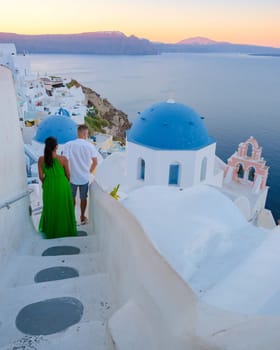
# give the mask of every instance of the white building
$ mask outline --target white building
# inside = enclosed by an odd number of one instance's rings
[[[128,184],[135,185],[171,185],[186,188],[202,183],[220,186],[222,185],[223,171],[215,169],[215,154],[216,144],[213,138],[209,137],[206,129],[200,117],[195,111],[184,105],[172,100],[154,105],[150,108],[146,109],[134,123],[132,129],[127,132],[127,164]]]
[[[251,138],[239,146],[240,150],[231,156],[227,164],[215,155],[216,141],[209,135],[201,117],[192,109],[180,103],[170,100],[166,102],[156,104],[146,109],[134,122],[132,127],[127,133],[127,140],[125,158],[122,162],[126,172],[117,180],[121,185],[121,191],[127,192],[134,188],[155,185],[182,188],[190,188],[201,184],[214,186],[229,197],[239,209],[247,220],[261,226],[271,228],[275,227],[275,223],[270,211],[265,208],[268,189],[266,185],[268,170],[264,160],[261,156],[261,150],[255,139]],[[247,173],[244,179],[238,176],[239,166],[245,166]],[[100,183],[105,183],[104,174],[99,179]],[[112,187],[111,179],[107,181]],[[251,151],[247,152],[248,146]]]
[[[96,185],[92,189],[94,230],[99,233],[100,245],[108,255],[106,261],[117,286],[119,294],[120,309],[109,322],[110,328],[116,342],[121,344],[123,340],[122,330],[133,328],[134,317],[145,317],[144,325],[159,319],[171,330],[175,324],[173,331],[179,338],[173,340],[173,346],[184,349],[183,343],[191,349],[261,349],[266,342],[272,349],[276,349],[277,338],[269,330],[279,323],[279,296],[280,284],[273,279],[279,267],[279,227],[269,230],[255,226],[261,223],[249,220],[256,207],[264,210],[267,189],[263,183],[263,190],[256,193],[254,182],[258,177],[257,162],[247,154],[242,154],[239,161],[244,157],[244,164],[255,162],[255,178],[244,179],[243,183],[236,182],[235,169],[230,179],[226,175],[232,163],[224,164],[215,154],[215,142],[208,134],[198,115],[188,107],[170,101],[154,105],[141,113],[127,134],[127,148],[124,154],[116,153],[107,158],[98,169],[95,177]],[[154,256],[149,259],[142,236],[152,242],[154,248],[184,281],[193,293],[193,298],[189,295],[182,304],[178,295],[168,295],[173,301],[178,298],[178,310],[182,318],[179,322],[172,310],[165,306],[169,280],[165,274],[165,283],[161,280],[165,273],[156,271],[159,265]],[[114,204],[105,196],[116,184],[120,184],[120,201]],[[186,320],[191,313],[192,307],[196,310],[192,316],[195,330],[187,330],[189,324]],[[245,199],[250,201],[249,213],[243,207]],[[196,340],[188,340],[188,332],[192,333]],[[142,304],[143,300],[152,302],[149,306]],[[142,286],[145,297],[139,291]],[[157,323],[153,329],[162,327]],[[253,157],[261,152],[253,152]],[[142,305],[139,311],[136,306]]]

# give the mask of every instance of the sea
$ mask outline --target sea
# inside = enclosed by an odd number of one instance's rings
[[[225,162],[237,150],[239,143],[245,141],[251,136],[255,137],[263,150],[262,154],[269,167],[268,185],[269,189],[266,207],[271,210],[276,221],[280,218],[280,62],[280,57],[256,56],[241,54],[203,54],[181,53],[165,53],[160,55],[144,56],[78,55],[44,54],[29,55],[32,71],[41,75],[47,74],[75,79],[85,86],[90,87],[104,98],[108,99],[114,106],[127,114],[129,119],[132,123],[139,113],[156,103],[165,101],[171,98],[192,108],[203,117],[210,136],[216,140],[217,148],[216,154]]]

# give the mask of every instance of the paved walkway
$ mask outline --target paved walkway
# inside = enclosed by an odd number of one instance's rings
[[[1,280],[0,299],[0,350],[37,350],[56,350],[60,349],[75,350],[105,350],[109,349],[106,331],[106,322],[113,312],[111,297],[110,286],[107,276],[103,269],[95,235],[89,231],[89,225],[79,225],[78,230],[78,237],[69,237],[46,240],[37,232],[32,233],[32,239],[25,244],[21,251],[16,254]],[[33,215],[34,222],[36,226],[41,215]]]

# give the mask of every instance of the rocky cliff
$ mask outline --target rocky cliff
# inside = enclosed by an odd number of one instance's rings
[[[99,94],[90,88],[84,86],[74,80],[72,80],[70,85],[81,86],[86,98],[86,105],[89,107],[93,107],[96,113],[96,117],[107,121],[106,126],[103,127],[104,131],[105,132],[113,136],[114,140],[119,140],[125,142],[125,131],[131,127],[131,123],[130,123],[126,114],[120,110],[116,109],[106,98],[102,98]]]

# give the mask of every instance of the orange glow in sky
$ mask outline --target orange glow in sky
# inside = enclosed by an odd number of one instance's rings
[[[280,5],[279,0],[237,0],[233,1],[211,0],[143,0],[139,1],[123,0],[106,0],[102,1],[82,0],[77,1],[69,0],[47,0],[43,2],[36,0],[10,0],[1,5],[0,20],[0,32],[11,32],[21,34],[60,34],[115,30],[120,31],[127,35],[134,35],[154,41],[168,42],[173,43],[190,37],[201,36],[220,41],[226,41],[236,43],[245,43],[280,47]]]

